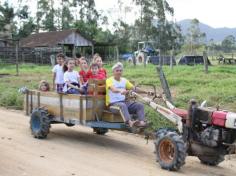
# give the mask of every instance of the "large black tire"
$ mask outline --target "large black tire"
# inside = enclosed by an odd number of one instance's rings
[[[108,129],[104,128],[93,128],[94,133],[98,134],[99,135],[105,135],[108,131]]]
[[[66,123],[64,124],[68,127],[72,127],[76,125],[71,123],[70,123]]]
[[[224,161],[224,155],[218,154],[214,155],[216,156],[208,156],[204,155],[203,157],[203,155],[199,156],[198,157],[202,164],[213,166],[216,166],[220,163]]]
[[[30,126],[32,134],[35,138],[41,139],[46,138],[48,134],[50,131],[50,121],[49,116],[46,110],[39,108],[40,109],[36,109],[32,112],[30,122]]]
[[[186,145],[183,140],[182,136],[180,136],[177,132],[167,129],[162,129],[158,131],[157,130],[156,137],[157,137],[154,143],[155,145],[157,160],[162,168],[168,170],[179,170],[181,166],[183,166],[185,163],[186,153],[187,149]]]

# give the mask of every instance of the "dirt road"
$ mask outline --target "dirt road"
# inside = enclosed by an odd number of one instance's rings
[[[184,166],[179,172],[170,172],[161,169],[155,161],[155,157],[153,151],[153,143],[151,140],[147,146],[146,141],[137,136],[120,132],[110,132],[104,136],[100,136],[93,134],[91,128],[79,127],[67,127],[63,125],[55,125],[51,127],[51,132],[46,140],[39,140],[32,137],[29,128],[29,118],[20,111],[19,112],[0,109],[0,176],[96,176],[173,176],[180,176],[184,175],[193,176],[232,176],[236,174],[236,159],[232,158],[225,161],[217,167],[210,167],[200,164],[197,158],[192,157],[188,157]]]

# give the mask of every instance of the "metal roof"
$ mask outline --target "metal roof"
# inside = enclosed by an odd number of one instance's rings
[[[34,34],[20,40],[20,46],[23,47],[53,47],[62,44],[72,44],[76,46],[92,46],[93,44],[94,43],[90,40],[81,35],[78,30],[74,29],[69,29],[69,30],[47,32],[45,32]]]

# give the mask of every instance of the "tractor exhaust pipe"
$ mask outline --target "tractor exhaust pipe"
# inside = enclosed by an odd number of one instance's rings
[[[191,101],[190,99],[188,111],[188,115],[186,119],[186,126],[190,128],[192,128],[194,124],[195,119],[194,114],[195,110],[197,107],[197,103],[193,98]]]

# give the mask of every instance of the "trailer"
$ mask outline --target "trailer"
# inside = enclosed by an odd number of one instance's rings
[[[32,134],[37,138],[46,138],[49,132],[51,124],[63,123],[68,126],[81,125],[91,127],[98,134],[105,134],[110,129],[125,130],[129,130],[125,124],[123,119],[120,114],[114,114],[109,111],[105,105],[105,80],[90,80],[88,91],[90,93],[87,95],[81,95],[67,94],[52,92],[44,92],[36,90],[27,90],[25,93],[25,100],[24,107],[26,114],[31,116],[30,127],[31,125]]]
[[[214,108],[204,107],[204,103],[199,107],[195,100],[190,101],[188,110],[180,109],[176,107],[170,102],[163,97],[158,97],[155,92],[153,97],[144,96],[132,91],[131,90],[127,96],[135,101],[143,102],[176,126],[174,129],[164,128],[158,129],[150,133],[154,140],[156,160],[163,169],[172,170],[178,170],[184,165],[187,155],[198,157],[200,161],[204,164],[216,166],[223,161],[225,155],[236,153],[236,113],[231,112]],[[139,128],[133,129],[126,125],[123,115],[117,106],[109,108],[116,108],[118,113],[111,113],[105,105],[105,81],[91,80],[89,81],[88,95],[76,95],[60,94],[53,92],[43,92],[35,90],[28,90],[24,91],[25,95],[25,101],[24,105],[26,114],[30,116],[30,126],[33,137],[41,139],[46,138],[49,133],[52,124],[62,123],[68,126],[81,125],[91,127],[95,133],[102,135],[106,134],[109,129],[137,133],[143,132],[143,128]],[[164,105],[160,105],[155,99],[162,98]]]

